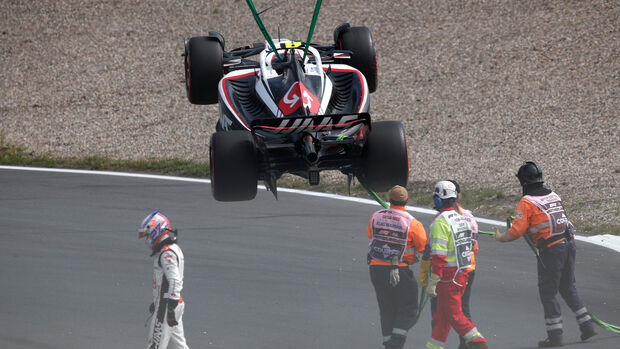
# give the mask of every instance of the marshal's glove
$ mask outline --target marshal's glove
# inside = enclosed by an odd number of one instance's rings
[[[437,296],[436,287],[440,279],[440,276],[436,274],[432,273],[431,273],[426,290],[427,294],[430,298],[434,298]]]
[[[430,259],[426,260],[422,259],[420,263],[420,283],[422,287],[427,287],[428,283],[428,276],[431,264],[431,260]]]
[[[495,232],[493,236],[494,239],[499,242],[505,242],[509,241],[507,233],[501,233],[497,227],[495,227]]]
[[[399,270],[398,268],[392,268],[390,271],[390,278],[389,282],[391,286],[396,287],[400,281]]]
[[[398,270],[399,258],[398,256],[393,256],[391,260],[391,266],[389,282],[392,287],[396,287],[400,281],[399,268]]]
[[[167,324],[171,327],[178,325],[178,320],[177,322],[175,312],[174,310],[178,304],[178,300],[174,300],[170,299],[168,300],[167,315]]]

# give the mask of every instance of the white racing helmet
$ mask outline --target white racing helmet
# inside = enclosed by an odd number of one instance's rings
[[[142,222],[138,230],[138,238],[146,237],[146,243],[152,250],[160,243],[164,241],[175,237],[174,231],[171,229],[170,220],[158,210],[145,217]]]

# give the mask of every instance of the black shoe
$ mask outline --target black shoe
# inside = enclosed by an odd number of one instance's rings
[[[581,331],[581,340],[584,341],[598,334],[594,328],[593,327],[589,327]]]
[[[406,336],[397,334],[392,334],[390,339],[387,341],[383,343],[385,347],[385,349],[402,349],[406,340]]]
[[[548,338],[543,341],[539,341],[538,343],[538,347],[541,348],[558,347],[562,347],[563,345],[562,341],[560,339],[556,339],[552,340],[549,338]]]

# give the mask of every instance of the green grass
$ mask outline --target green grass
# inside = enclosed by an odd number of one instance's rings
[[[147,173],[202,178],[209,178],[209,163],[193,160],[169,159],[121,160],[111,159],[98,156],[80,157],[53,157],[45,153],[39,154],[6,142],[4,134],[0,132],[0,164],[5,165],[80,169]],[[461,199],[463,206],[471,210],[478,216],[497,219],[503,221],[506,217],[514,215],[514,208],[521,197],[514,195],[506,195],[502,190],[481,188],[475,188],[467,190],[463,189]],[[318,186],[310,186],[306,180],[292,175],[284,175],[278,181],[278,186],[283,187],[354,196],[364,198],[371,198],[357,180],[353,181],[349,192],[346,177],[342,175],[333,180],[322,180]],[[409,205],[432,208],[432,197],[431,193],[434,183],[421,181],[408,183],[409,198]],[[620,235],[620,225],[604,224],[595,224],[573,220],[581,230],[596,234],[607,234]],[[568,204],[568,212],[576,212],[584,206]],[[386,193],[379,193],[380,198],[387,199]]]
[[[620,225],[605,224],[595,225],[591,225],[586,223],[580,224],[577,221],[576,225],[582,230],[587,231],[595,235],[602,234],[608,234],[620,236]]]
[[[39,154],[26,150],[22,147],[11,145],[5,142],[4,136],[0,135],[0,164],[6,165],[82,169],[94,170],[127,171],[162,174],[169,175],[193,177],[208,177],[208,164],[203,162],[198,162],[189,160],[171,159],[150,159],[134,161],[110,159],[99,156],[79,157],[53,157],[45,153]]]

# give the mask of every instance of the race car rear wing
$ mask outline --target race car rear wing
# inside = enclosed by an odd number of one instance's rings
[[[251,122],[251,127],[252,131],[259,130],[275,134],[290,134],[306,132],[313,132],[339,130],[348,129],[360,124],[370,125],[371,119],[368,113],[352,114],[316,115],[314,116],[303,116],[276,118],[271,118],[257,119]]]

